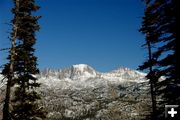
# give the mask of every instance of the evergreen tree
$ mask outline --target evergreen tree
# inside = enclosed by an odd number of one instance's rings
[[[178,94],[180,90],[179,86],[180,82],[179,78],[179,60],[178,56],[179,52],[178,48],[179,44],[177,41],[178,37],[177,17],[178,5],[177,0],[146,0],[146,4],[147,4],[145,11],[145,15],[143,21],[140,31],[147,35],[146,40],[151,45],[154,47],[152,54],[152,59],[145,62],[144,63],[140,68],[141,69],[146,69],[150,67],[154,68],[153,72],[149,72],[148,76],[153,79],[155,79],[155,83],[154,81],[156,92],[157,94],[162,96],[163,100],[159,104],[158,110],[160,114],[158,115],[158,119],[164,119],[164,112],[163,114],[165,104],[177,104],[180,102],[180,98]],[[157,81],[161,76],[165,76],[165,80],[161,81]]]
[[[4,74],[10,75],[14,74],[13,77],[12,81],[9,77],[7,82],[11,85],[9,86],[14,86],[15,84],[15,89],[14,96],[11,101],[12,105],[12,110],[10,115],[7,119],[5,118],[4,120],[14,119],[15,120],[35,120],[46,119],[46,113],[43,108],[43,107],[39,105],[40,95],[36,92],[36,88],[40,86],[41,85],[37,82],[37,78],[33,75],[40,73],[37,67],[37,57],[34,56],[35,49],[33,47],[36,42],[35,33],[37,31],[41,28],[38,24],[38,20],[41,16],[35,16],[34,17],[33,12],[37,11],[40,7],[35,4],[35,0],[13,0],[15,6],[12,10],[13,15],[14,13],[14,18],[12,22],[15,28],[17,28],[16,32],[13,29],[12,36],[15,37],[16,46],[12,49],[14,50],[13,59],[10,63],[5,65],[5,69],[3,71]],[[12,61],[13,65],[13,70],[9,69]],[[12,53],[10,53],[10,57],[12,56]],[[6,117],[7,113],[3,115]],[[16,33],[17,34],[15,36],[14,33]],[[9,59],[11,60],[11,58],[8,58]],[[9,73],[10,70],[10,74]]]

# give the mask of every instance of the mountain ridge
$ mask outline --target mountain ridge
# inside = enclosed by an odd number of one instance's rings
[[[48,77],[58,77],[59,79],[63,79],[67,78],[72,79],[78,79],[82,78],[86,79],[91,78],[98,78],[115,77],[121,77],[125,79],[126,77],[128,80],[128,76],[133,78],[134,79],[139,77],[144,78],[146,74],[142,72],[124,67],[118,68],[109,72],[100,72],[95,69],[92,67],[86,64],[76,64],[69,67],[62,69],[52,69],[48,68],[44,70],[40,73],[41,77],[47,76]]]

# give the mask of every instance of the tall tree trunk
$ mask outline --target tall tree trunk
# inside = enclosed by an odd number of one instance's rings
[[[152,56],[151,45],[148,39],[147,41],[148,53],[150,64],[149,70],[150,76],[150,84],[151,94],[152,108],[152,116],[153,118],[151,119],[156,120],[156,98],[155,91],[156,93],[155,88],[155,82],[154,84],[155,80],[154,82],[153,77],[152,75],[153,71],[152,65],[153,67],[152,62]]]

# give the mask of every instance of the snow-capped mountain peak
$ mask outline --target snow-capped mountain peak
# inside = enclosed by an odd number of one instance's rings
[[[123,67],[121,67],[117,69],[107,73],[102,73],[101,76],[103,79],[107,79],[112,80],[124,82],[131,81],[136,82],[140,82],[144,81],[144,79],[146,75],[147,74],[138,71]]]
[[[88,72],[92,74],[96,73],[96,70],[90,66],[86,64],[75,64],[77,65],[72,65],[72,67],[71,68],[76,71],[79,72]]]
[[[77,79],[81,79],[94,78],[96,77],[98,73],[95,69],[90,66],[86,64],[77,64],[66,68],[57,70],[47,69],[41,72],[41,76],[44,77],[44,76],[49,77],[53,77],[61,79],[72,79],[70,80]]]
[[[71,75],[70,78],[72,79],[85,78],[96,77],[97,73],[95,69],[94,69],[88,65],[84,64],[75,64],[77,65],[73,65],[70,69],[71,73],[69,74]]]
[[[88,68],[94,69],[93,68],[86,64],[76,64],[71,66],[74,67],[72,68],[79,69],[81,71],[83,71]]]

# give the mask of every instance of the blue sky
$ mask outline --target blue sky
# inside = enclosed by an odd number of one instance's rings
[[[38,21],[41,26],[41,30],[36,34],[38,40],[36,46],[36,55],[38,58],[39,69],[50,68],[62,68],[67,67],[73,64],[77,64],[81,63],[88,64],[100,71],[109,71],[118,67],[122,66],[131,68],[135,69],[144,61],[145,57],[146,50],[141,48],[144,41],[144,37],[138,30],[141,24],[141,17],[143,16],[143,12],[144,6],[141,0],[38,0],[37,2],[42,8],[35,14],[42,15],[42,18]],[[10,10],[12,6],[11,0],[0,0],[0,48],[9,47],[9,42],[8,38],[10,30],[10,26],[6,24],[12,19],[12,14],[11,16]],[[4,64],[7,53],[0,52],[0,64]]]

